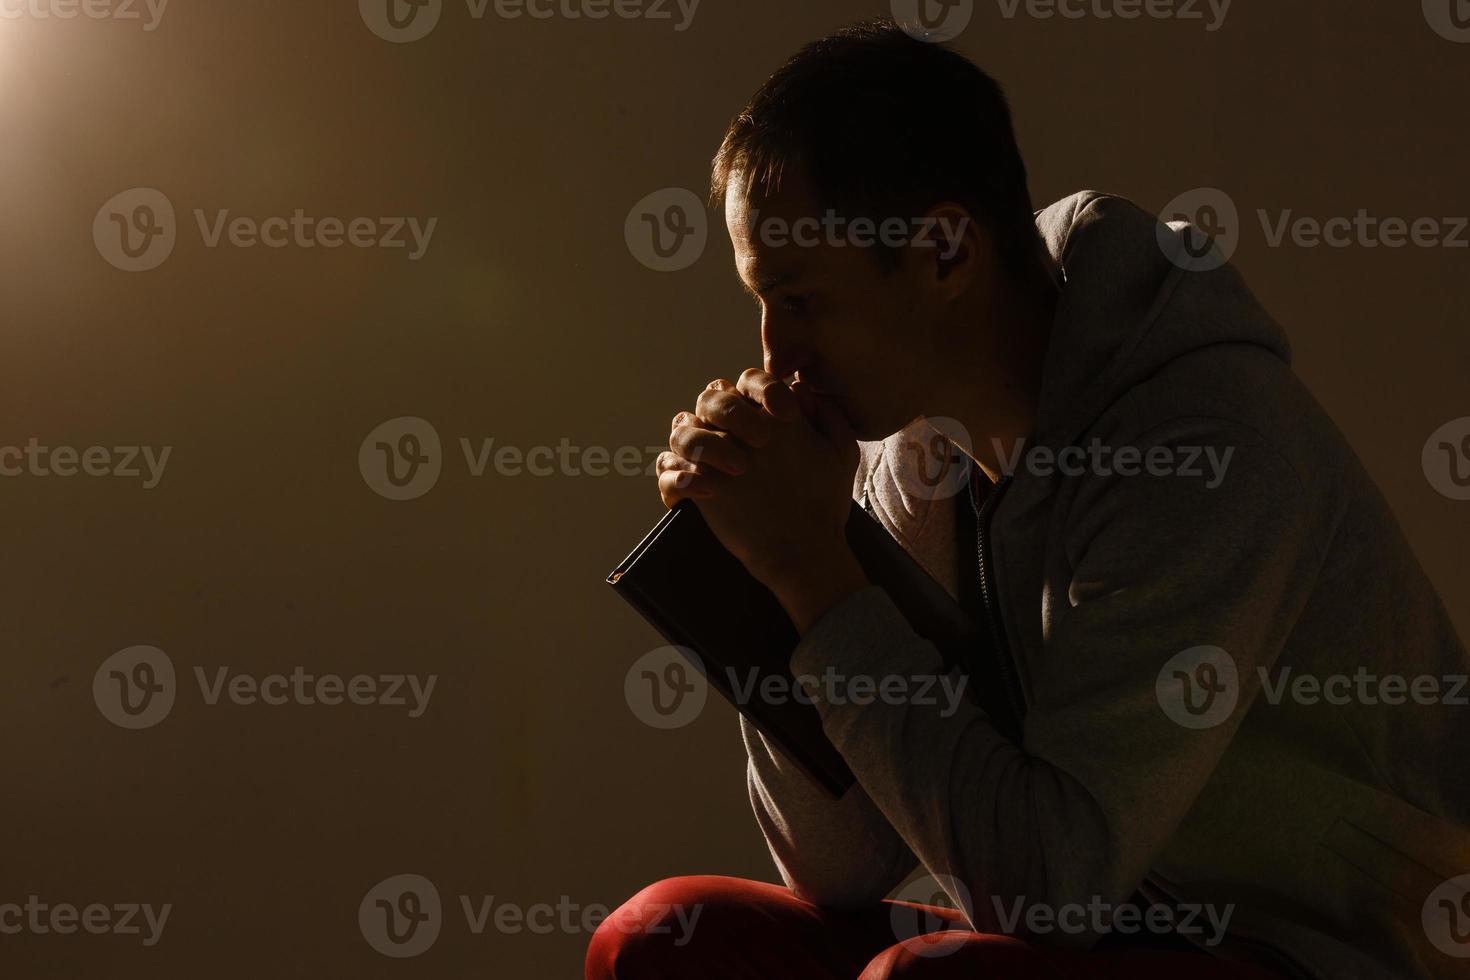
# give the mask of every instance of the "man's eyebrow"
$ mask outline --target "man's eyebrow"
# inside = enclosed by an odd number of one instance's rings
[[[755,276],[755,283],[753,287],[744,277],[740,277],[741,285],[749,295],[758,298],[775,289],[788,285],[798,280],[800,273],[795,270],[788,270],[782,272]]]

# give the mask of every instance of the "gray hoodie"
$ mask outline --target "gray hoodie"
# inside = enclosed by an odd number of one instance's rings
[[[1043,380],[1036,431],[990,519],[990,582],[1023,715],[1022,744],[1005,740],[971,699],[837,696],[815,687],[825,730],[855,771],[859,785],[834,802],[743,722],[753,809],[783,878],[801,896],[825,907],[856,907],[882,900],[919,867],[928,872],[981,932],[1008,932],[1041,944],[1088,949],[1107,931],[1107,916],[1138,891],[1174,911],[1147,929],[1175,931],[1216,955],[1239,957],[1315,978],[1470,977],[1470,714],[1466,651],[1382,497],[1338,430],[1290,370],[1288,340],[1233,269],[1170,261],[1203,238],[1187,223],[1164,224],[1118,197],[1082,192],[1038,213],[1038,228],[1065,276]],[[918,469],[933,431],[922,421],[880,443],[864,443],[854,495],[953,595],[977,551],[955,534],[955,506],[971,506],[965,492],[937,491]],[[795,675],[912,679],[946,674],[935,648],[915,633],[880,588],[852,593],[813,625],[791,658]],[[1105,462],[1058,469],[1056,455],[1067,447],[1103,447]],[[1124,465],[1124,447],[1159,465]]]

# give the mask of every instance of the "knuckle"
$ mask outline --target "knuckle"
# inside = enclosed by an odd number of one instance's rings
[[[707,391],[699,398],[698,413],[700,417],[711,422],[718,423],[726,421],[732,417],[734,410],[734,401],[729,394],[722,391]]]
[[[686,426],[674,431],[670,439],[670,450],[677,456],[696,462],[704,452],[712,447],[723,446],[722,438],[723,434],[705,429]]]

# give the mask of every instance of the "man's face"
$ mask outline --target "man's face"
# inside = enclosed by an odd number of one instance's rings
[[[905,248],[897,268],[880,268],[872,248],[857,247],[848,240],[850,230],[842,215],[826,222],[803,180],[787,180],[778,194],[747,200],[744,174],[735,174],[726,196],[726,223],[735,253],[737,275],[759,304],[765,369],[780,378],[796,375],[816,393],[831,398],[846,415],[861,440],[880,440],[904,427],[922,413],[921,395],[926,351],[935,349],[930,339],[936,317],[922,287],[922,262],[912,253],[926,250]],[[807,219],[799,234],[795,230],[798,219]]]

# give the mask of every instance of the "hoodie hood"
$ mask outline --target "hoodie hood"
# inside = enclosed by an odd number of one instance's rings
[[[1083,433],[1124,393],[1178,357],[1218,343],[1261,346],[1289,364],[1291,350],[1285,334],[1255,298],[1236,269],[1221,258],[1200,228],[1182,220],[1165,224],[1125,198],[1084,190],[1045,208],[1036,215],[1037,228],[1064,278],[1046,359],[1036,425],[1036,443],[1054,447],[1066,445]]]
[[[1064,279],[1044,365],[1035,429],[1026,446],[1056,450],[1079,441],[1123,395],[1176,359],[1213,344],[1256,345],[1289,364],[1290,350],[1286,335],[1254,297],[1237,271],[1208,247],[1208,237],[1188,222],[1163,223],[1125,198],[1084,190],[1044,209],[1036,214],[1037,229]],[[953,500],[968,477],[968,463],[959,461],[935,480],[936,432],[922,417],[882,441],[860,442],[861,460],[855,477],[854,497],[871,500],[888,518],[889,529],[956,595]],[[1025,498],[1035,504],[1050,491],[1046,481],[1028,481],[1029,489],[1010,491],[1008,508],[1016,509]]]

